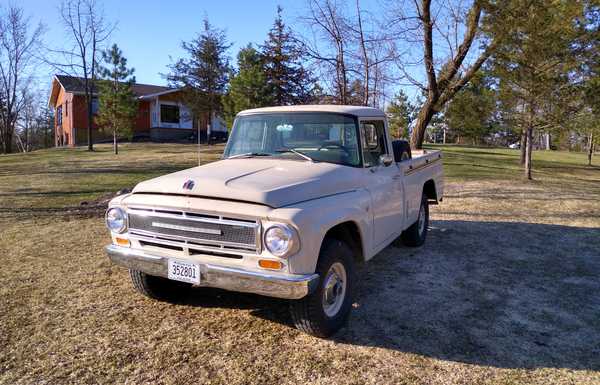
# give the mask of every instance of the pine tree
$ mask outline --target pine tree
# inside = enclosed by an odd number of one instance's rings
[[[266,79],[264,63],[264,57],[251,44],[240,50],[237,57],[238,65],[237,73],[232,76],[230,82],[229,89],[224,102],[225,118],[228,126],[231,127],[235,115],[240,111],[247,109],[268,106],[273,104],[269,85]]]
[[[137,113],[137,101],[131,87],[135,83],[134,68],[127,68],[127,59],[123,56],[122,52],[115,43],[113,46],[102,53],[102,56],[105,66],[100,68],[100,74],[103,79],[98,82],[99,90],[99,110],[96,121],[100,128],[111,132],[113,136],[114,155],[118,155],[118,137],[122,136],[131,137],[134,123]]]
[[[489,80],[479,71],[470,81],[449,103],[444,114],[444,119],[450,130],[459,136],[471,139],[473,144],[478,144],[485,135],[490,133],[492,128],[492,120],[496,105],[496,96],[494,90],[490,87]]]
[[[299,48],[294,39],[292,33],[284,23],[282,17],[282,8],[278,6],[277,11],[277,16],[273,26],[269,32],[268,37],[263,46],[261,47],[265,62],[265,73],[272,97],[274,105],[281,105],[304,104],[310,102],[313,82],[309,72],[304,67],[300,59]]]
[[[524,165],[526,178],[532,179],[533,130],[551,124],[546,118],[561,115],[556,113],[546,114],[548,110],[555,109],[568,99],[570,83],[569,76],[577,61],[577,56],[572,54],[573,43],[577,35],[576,22],[582,15],[582,5],[578,2],[549,2],[541,0],[514,0],[510,2],[519,13],[509,26],[497,25],[500,30],[491,32],[503,34],[502,28],[510,28],[513,32],[505,37],[503,43],[497,50],[493,57],[493,70],[500,80],[501,86],[508,87],[519,106],[520,115],[522,160]]]
[[[223,98],[228,83],[231,70],[227,51],[231,45],[227,41],[224,31],[213,27],[205,17],[203,24],[203,30],[192,42],[183,42],[182,47],[190,57],[180,59],[170,67],[171,71],[167,78],[173,87],[182,87],[185,101],[196,117],[206,115],[208,119],[207,140],[210,145],[210,128],[212,124],[213,114],[223,112]]]
[[[404,91],[400,90],[395,96],[388,106],[386,111],[389,117],[388,121],[391,134],[399,138],[409,139],[409,128],[414,118],[414,116],[417,111],[417,107],[408,100],[408,97]]]

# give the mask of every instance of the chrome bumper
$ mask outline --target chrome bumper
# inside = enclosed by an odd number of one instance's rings
[[[277,275],[240,269],[207,264],[200,264],[201,282],[199,286],[214,287],[233,291],[253,293],[273,297],[288,299],[299,299],[313,292],[317,285],[319,278],[319,274],[299,275]],[[137,270],[156,276],[167,277],[167,257],[149,254],[143,251],[112,245],[107,245],[105,250],[112,262],[118,265]]]

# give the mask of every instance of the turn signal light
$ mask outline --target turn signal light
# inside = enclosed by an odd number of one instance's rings
[[[120,246],[126,247],[130,247],[130,243],[128,239],[116,237],[115,240],[116,244],[117,244]]]
[[[264,260],[262,259],[258,261],[258,265],[262,268],[269,269],[278,270],[282,269],[283,265],[281,262],[273,260]]]

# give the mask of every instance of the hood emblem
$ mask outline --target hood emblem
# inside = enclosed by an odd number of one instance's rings
[[[195,184],[195,182],[194,181],[190,179],[185,182],[182,187],[187,190],[192,190],[194,188]]]

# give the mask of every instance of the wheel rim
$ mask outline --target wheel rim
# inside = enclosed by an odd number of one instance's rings
[[[338,313],[342,306],[345,298],[347,285],[347,277],[346,270],[342,264],[336,261],[330,268],[325,277],[323,289],[323,297],[322,301],[323,305],[323,309],[326,315],[331,318],[335,316]]]
[[[425,230],[426,220],[425,209],[426,211],[425,205],[422,203],[419,214],[418,222],[418,226],[419,234],[421,235],[423,234]]]

